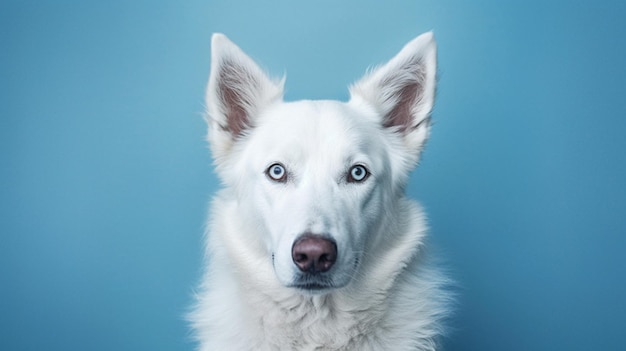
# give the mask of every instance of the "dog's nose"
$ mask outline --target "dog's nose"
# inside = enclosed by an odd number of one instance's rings
[[[311,273],[325,272],[331,269],[337,258],[337,247],[335,242],[329,239],[319,235],[310,234],[306,234],[296,240],[292,248],[292,257],[294,262],[301,271]]]

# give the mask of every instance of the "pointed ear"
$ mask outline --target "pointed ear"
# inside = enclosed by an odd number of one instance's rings
[[[413,153],[416,161],[424,145],[430,131],[430,114],[434,103],[436,80],[436,44],[432,31],[421,35],[411,41],[393,58],[387,63],[373,70],[350,88],[351,102],[364,103],[374,108],[375,112],[380,116],[382,126],[401,134],[407,146]]]
[[[277,82],[272,81],[257,65],[254,61],[224,35],[218,33],[213,35],[212,40],[211,69],[206,98],[208,111],[207,122],[209,126],[209,132],[208,137],[215,160],[219,163],[222,158],[228,154],[234,142],[246,134],[248,130],[254,126],[254,119],[263,108],[273,102],[282,99],[283,91],[283,81]]]

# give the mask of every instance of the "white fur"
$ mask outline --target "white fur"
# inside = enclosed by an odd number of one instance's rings
[[[430,129],[429,118],[435,95],[436,46],[432,33],[426,33],[411,41],[388,63],[372,71],[350,89],[351,99],[347,103],[335,101],[282,101],[283,81],[273,81],[247,56],[223,35],[215,34],[212,43],[212,69],[207,92],[209,139],[218,174],[225,186],[213,200],[206,238],[206,271],[197,295],[197,304],[190,316],[201,350],[435,350],[438,338],[443,332],[441,321],[447,316],[449,295],[443,290],[447,280],[428,260],[424,246],[427,227],[421,207],[403,195],[409,172],[417,163]],[[337,243],[337,261],[326,276],[331,286],[319,292],[292,287],[300,272],[291,257],[292,244],[304,233],[324,234]],[[272,181],[264,172],[277,161],[285,166],[289,176],[284,183]],[[370,172],[369,178],[359,183],[347,181],[350,167],[357,164],[365,166]]]

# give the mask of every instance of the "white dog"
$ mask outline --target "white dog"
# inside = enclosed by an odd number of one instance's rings
[[[432,33],[426,33],[409,42],[392,60],[372,71],[350,88],[350,101],[283,101],[283,83],[269,78],[252,60],[222,34],[215,34],[212,39],[212,64],[207,95],[209,140],[217,171],[224,187],[213,200],[206,238],[206,272],[197,295],[197,303],[190,317],[202,350],[435,350],[448,309],[449,294],[443,290],[447,280],[426,259],[424,243],[427,229],[423,212],[419,205],[405,197],[404,191],[410,171],[416,166],[429,132],[436,82],[436,45]]]

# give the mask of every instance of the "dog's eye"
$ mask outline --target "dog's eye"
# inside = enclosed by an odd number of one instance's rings
[[[349,170],[347,178],[348,182],[362,182],[368,178],[369,174],[368,170],[363,166],[361,165],[355,165]]]
[[[279,163],[275,163],[270,166],[266,171],[266,175],[271,179],[278,182],[285,182],[287,178],[287,173],[284,166]]]

